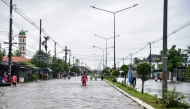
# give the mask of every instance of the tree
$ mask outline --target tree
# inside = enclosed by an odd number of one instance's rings
[[[112,74],[113,76],[118,77],[120,74],[121,73],[117,70],[114,70]]]
[[[63,66],[65,72],[69,72],[69,68],[66,62],[65,63],[64,61]]]
[[[21,52],[18,50],[16,50],[13,54],[12,52],[13,56],[17,56],[15,57],[21,56]]]
[[[168,50],[168,54],[167,55],[168,59],[167,68],[171,73],[171,81],[173,81],[173,69],[179,66],[182,66],[183,56],[179,53],[181,53],[181,49],[178,48],[178,50],[175,49],[176,45],[174,45],[171,47],[172,48]],[[162,59],[162,49],[160,52],[160,56],[159,57],[161,61]]]
[[[142,63],[142,60],[136,57],[133,59],[133,63],[136,65],[138,65],[141,61]]]
[[[31,63],[38,67],[43,68],[44,68],[50,67],[51,69],[52,62],[51,57],[46,53],[42,51],[38,52],[40,51],[37,51],[30,61]],[[41,67],[39,65],[39,61],[40,59]]]
[[[183,50],[186,52],[188,52],[186,53],[190,55],[190,45],[187,45],[187,49]]]
[[[102,69],[102,73],[106,73],[104,74],[109,75],[109,71],[104,69],[103,71]]]
[[[58,73],[65,71],[64,70],[64,62],[60,59],[56,59],[55,63],[54,64],[55,67],[54,68],[55,72]]]
[[[121,66],[120,70],[122,70],[124,75],[124,84],[126,87],[126,76],[128,72],[129,68],[128,66],[124,64],[124,65]]]
[[[47,47],[48,49],[47,45],[47,41],[51,38],[48,36],[44,36],[44,42],[43,40],[42,44],[44,47],[47,54]]]
[[[184,76],[184,80],[187,81],[189,81],[190,79],[190,66],[187,66],[186,71]]]
[[[72,72],[74,72],[78,74],[80,73],[80,69],[78,67],[74,66],[69,70]]]
[[[142,88],[141,92],[144,93],[144,85],[145,81],[149,80],[148,79],[148,75],[151,74],[151,66],[147,63],[142,63],[137,66],[137,70],[136,70],[139,76],[140,79],[141,77],[142,83]]]

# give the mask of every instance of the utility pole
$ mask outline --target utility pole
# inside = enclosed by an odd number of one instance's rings
[[[132,64],[132,54],[130,54],[131,56],[131,66]]]
[[[55,49],[54,47],[54,51],[55,61],[56,59],[56,41],[54,45]]]
[[[147,43],[150,45],[150,55],[149,59],[150,65],[151,67],[151,42]]]
[[[118,63],[118,71],[119,69],[119,61]]]
[[[8,63],[9,67],[8,70],[9,80],[11,77],[11,58],[12,44],[12,6],[13,8],[12,4],[12,0],[10,0],[10,22],[9,35],[9,48],[8,59]]]
[[[165,95],[167,92],[167,58],[168,60],[167,55],[167,19],[168,5],[168,0],[164,0],[164,10],[163,25],[163,52],[162,56],[163,62],[163,73],[162,88],[162,99],[164,100],[166,99],[166,95]]]
[[[67,64],[67,57],[68,51],[71,51],[67,49],[67,46],[65,46],[65,50],[62,51],[65,51],[65,61]]]
[[[73,55],[73,68],[74,66],[74,59],[75,57]]]
[[[38,52],[39,56],[39,70],[38,74],[40,75],[41,63],[41,56],[40,58],[41,52],[41,29],[42,31],[41,26],[41,24],[42,22],[40,18],[40,31],[39,44],[39,54]]]
[[[124,64],[124,57],[123,59],[123,66]]]
[[[69,69],[71,65],[70,60],[71,55],[71,51],[70,49],[69,56]]]

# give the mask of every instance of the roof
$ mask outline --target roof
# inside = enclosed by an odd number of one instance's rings
[[[18,56],[20,57],[11,57],[12,61],[12,62],[16,62],[27,61],[27,62],[31,60],[29,59],[24,57]],[[7,61],[8,63],[8,58],[9,57],[5,56],[3,57],[3,61]]]
[[[25,37],[25,31],[21,30],[19,33],[19,35],[24,35]]]
[[[159,54],[151,54],[151,62],[156,62],[157,59],[160,59],[158,58]],[[146,61],[148,61],[149,63],[150,59],[150,53],[149,55],[146,59]]]

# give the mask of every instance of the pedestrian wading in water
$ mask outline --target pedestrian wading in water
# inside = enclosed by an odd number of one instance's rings
[[[88,78],[85,71],[82,75],[81,79],[83,87],[84,85],[85,87],[87,80],[88,82]]]

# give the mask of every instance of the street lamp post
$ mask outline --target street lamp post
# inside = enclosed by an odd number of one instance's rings
[[[106,40],[106,69],[107,67],[107,40],[113,38],[115,38],[113,37],[107,38],[100,36],[99,36],[95,34],[94,35],[101,38],[102,38]],[[114,37],[118,37],[120,36],[120,35],[116,36]]]
[[[100,10],[114,14],[114,69],[116,69],[115,56],[115,14],[125,10],[129,9],[138,5],[139,4],[136,4],[132,6],[118,11],[114,12],[102,9],[98,8],[94,7],[96,6],[91,6],[92,8]]]
[[[110,48],[114,48],[112,47],[107,47],[109,48],[106,47],[105,49],[94,46],[93,47],[93,48],[97,48],[103,50],[103,70],[104,68],[104,50]],[[107,58],[107,53],[106,56]]]

